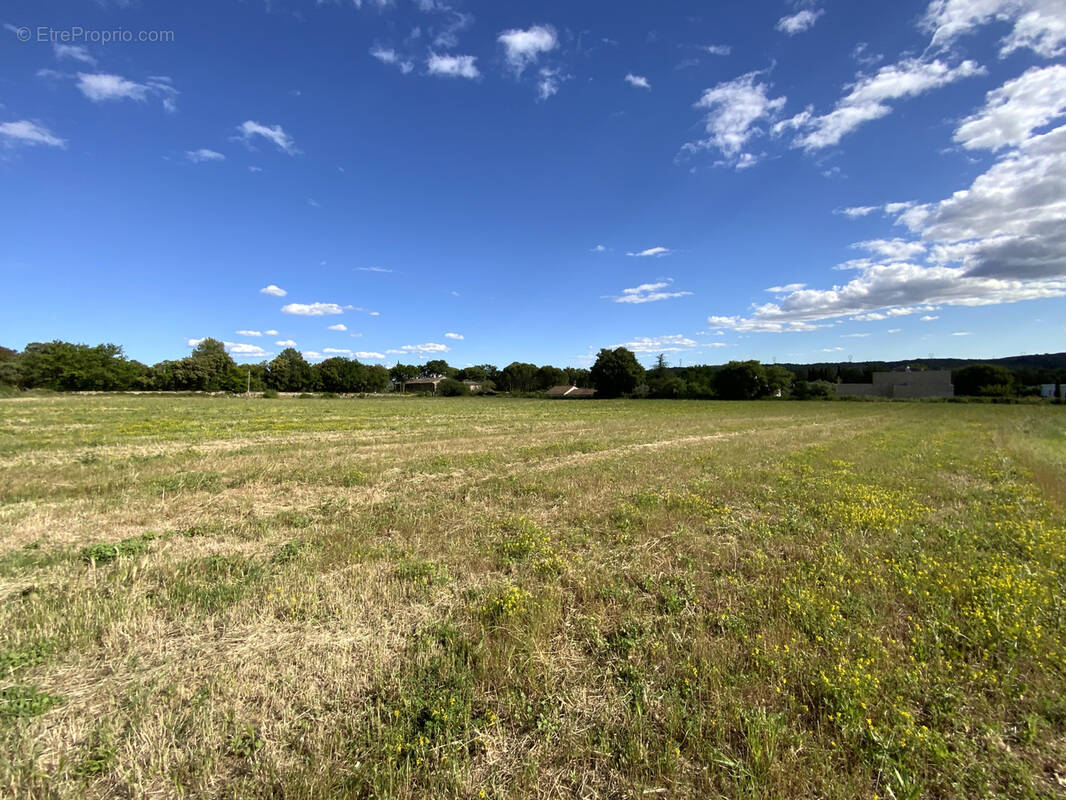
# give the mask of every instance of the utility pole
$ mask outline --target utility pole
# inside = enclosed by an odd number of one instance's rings
[[[251,374],[250,363],[248,366],[247,379],[247,383],[246,396],[250,395],[250,388]]]

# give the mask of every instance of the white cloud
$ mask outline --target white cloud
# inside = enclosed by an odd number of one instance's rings
[[[394,270],[378,266],[370,266],[368,267],[361,267],[355,268],[359,271],[369,272],[376,273],[393,273]]]
[[[275,285],[271,284],[259,290],[263,294],[279,297],[283,297],[287,295],[287,291]]]
[[[867,122],[884,117],[893,111],[888,101],[915,96],[968,77],[984,74],[986,70],[973,61],[967,60],[954,67],[938,60],[928,62],[915,58],[909,58],[883,68],[873,75],[863,76],[845,88],[849,90],[837,103],[831,112],[818,116],[809,109],[775,125],[773,131],[776,136],[792,129],[799,132],[791,145],[810,152],[838,144],[842,138]]]
[[[294,340],[289,339],[285,340],[280,340],[275,342],[276,345],[282,347],[295,347],[298,345]]]
[[[403,58],[397,54],[395,50],[378,46],[374,46],[369,50],[370,55],[385,64],[398,66],[402,74],[408,74],[413,71],[414,67],[413,61]]]
[[[235,332],[240,336],[259,337],[263,335],[262,331],[253,330],[239,330]]]
[[[842,335],[842,338],[867,338],[873,335],[870,333],[852,333],[850,334],[846,334]]]
[[[293,156],[299,152],[292,137],[284,131],[281,125],[267,126],[255,121],[247,120],[237,127],[238,134],[236,138],[249,144],[254,137],[260,137],[272,142],[279,150]]]
[[[785,294],[800,290],[806,287],[806,283],[793,283],[780,286],[776,286],[765,289],[766,292],[777,294],[785,293]]]
[[[461,334],[456,333],[452,332],[444,333],[444,338],[456,340],[463,340],[465,337]]]
[[[602,244],[598,244],[591,248],[590,252],[599,253],[606,252],[608,248]]]
[[[828,353],[837,352],[842,352],[845,348],[838,346],[827,348],[822,348],[822,352]]]
[[[1044,68],[1033,68],[1018,77],[987,93],[985,106],[976,113],[964,120],[955,133],[954,140],[967,149],[987,149],[995,151],[1008,146],[1017,146],[1030,137],[1033,131],[1066,112],[1066,67],[1060,64]]]
[[[809,10],[811,9],[803,9],[795,14],[781,18],[776,25],[776,29],[791,36],[805,31],[811,28],[824,13],[824,9]]]
[[[326,354],[337,355],[352,355],[352,351],[350,349],[328,348],[324,348],[322,352]]]
[[[894,334],[899,333],[903,330],[899,328],[895,328],[893,329],[889,329],[885,332],[889,334]]]
[[[223,154],[206,148],[201,148],[196,151],[186,151],[186,158],[193,163],[200,163],[210,161],[220,161],[226,158]]]
[[[145,83],[134,82],[118,75],[105,73],[78,73],[76,86],[83,95],[95,103],[126,99],[143,102],[153,95],[160,97],[165,111],[172,112],[176,110],[175,99],[178,93],[170,84],[169,78],[161,77],[149,77]]]
[[[907,261],[923,254],[926,250],[926,246],[922,242],[910,241],[899,238],[889,240],[881,239],[859,242],[852,245],[853,248],[866,250],[881,260],[889,263],[901,261]]]
[[[656,282],[644,284],[622,290],[622,295],[611,297],[616,303],[635,304],[642,304],[681,297],[690,296],[693,292],[685,291],[679,291],[675,292],[663,291],[672,285],[672,278]]]
[[[35,145],[42,144],[62,148],[66,148],[66,140],[57,137],[47,128],[37,123],[27,120],[0,123],[0,136],[4,144],[9,146],[18,144],[23,145]]]
[[[527,67],[536,62],[541,54],[554,50],[559,45],[556,30],[551,25],[535,25],[525,30],[513,29],[502,32],[496,39],[504,47],[505,57],[516,75],[520,75]]]
[[[437,343],[425,343],[416,345],[405,345],[396,349],[390,349],[385,352],[391,354],[425,354],[450,352],[450,348],[446,345]]]
[[[239,358],[264,357],[272,355],[272,353],[264,350],[261,346],[245,343],[237,343],[224,341],[223,344],[226,351],[232,355]],[[190,348],[195,348],[205,339],[201,338],[190,338],[186,341]]]
[[[623,79],[633,87],[651,90],[651,86],[650,83],[646,77],[635,75],[629,72]]]
[[[838,213],[853,219],[866,216],[878,210],[881,207],[875,206],[857,206],[841,209]]]
[[[252,173],[256,173],[264,171],[261,167],[252,165],[248,167],[248,171]]]
[[[227,343],[225,345],[227,350],[231,355],[239,357],[263,357],[273,354],[266,351],[260,346],[246,343]]]
[[[755,155],[742,152],[751,139],[764,133],[757,123],[763,120],[774,121],[787,102],[787,97],[769,98],[769,84],[756,82],[762,72],[755,71],[706,90],[694,107],[707,112],[704,121],[707,138],[684,144],[683,150],[690,153],[716,149],[722,153],[725,164],[750,166],[758,159]]]
[[[638,354],[652,354],[672,352],[681,352],[688,349],[699,346],[698,342],[679,334],[654,337],[636,337],[631,341],[613,345],[611,348],[624,347]]]
[[[538,99],[542,101],[546,100],[558,92],[562,82],[569,79],[569,75],[565,74],[557,68],[543,67],[538,70],[537,91],[538,89]]]
[[[662,257],[671,254],[672,251],[668,248],[660,246],[656,246],[639,252],[627,252],[626,255],[632,257]]]
[[[89,54],[87,48],[83,46],[54,43],[53,48],[55,57],[60,60],[69,59],[88,64],[94,67],[97,65],[97,60]]]
[[[920,322],[930,322],[939,319],[939,315],[925,315],[920,318]]]
[[[326,329],[333,331],[346,331],[348,330],[345,324],[341,323],[331,325]]]
[[[1016,50],[1026,48],[1046,58],[1056,57],[1066,51],[1066,8],[1060,0],[933,0],[928,7],[922,23],[925,29],[932,32],[932,46],[947,48],[959,37],[973,32],[978,28],[993,21],[1014,23],[1011,32],[1001,41],[1001,58]]]
[[[707,53],[718,56],[727,56],[731,54],[732,50],[731,46],[727,45],[710,45],[702,47]]]
[[[276,330],[267,330],[263,333],[268,336],[274,336],[278,335],[278,331]]]
[[[366,360],[382,360],[386,357],[384,353],[369,351],[356,351],[354,354],[356,358]]]
[[[968,336],[972,335],[971,332],[963,331],[956,331],[958,332],[954,332],[950,335],[959,337],[964,336]]]
[[[453,56],[449,55],[439,55],[432,52],[426,62],[429,74],[447,77],[460,77],[470,79],[476,79],[480,77],[480,73],[476,65],[476,56],[464,55]]]
[[[796,320],[769,320],[747,319],[736,316],[709,316],[707,322],[712,329],[726,329],[744,333],[759,332],[772,332],[776,333],[813,331],[826,326],[813,324]]]
[[[311,361],[319,361],[324,360],[325,356],[321,353],[316,351],[303,351],[301,354],[306,360]]]
[[[334,303],[326,303],[317,302],[309,304],[291,303],[282,307],[282,313],[302,316],[318,316],[342,314],[346,308]]]
[[[851,321],[867,322],[874,321],[881,321],[892,318],[904,316],[909,316],[914,314],[938,310],[937,306],[923,305],[915,306],[903,306],[887,308],[881,311],[872,312],[868,312],[850,317]]]

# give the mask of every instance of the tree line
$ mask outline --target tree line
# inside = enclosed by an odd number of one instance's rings
[[[127,391],[132,390],[234,392],[273,390],[287,392],[377,393],[400,389],[405,382],[421,377],[443,377],[437,391],[444,394],[468,394],[467,383],[477,383],[480,392],[540,393],[560,384],[595,389],[598,397],[750,400],[771,397],[810,399],[834,397],[836,382],[870,382],[874,371],[894,368],[884,364],[846,365],[766,365],[754,360],[734,361],[718,366],[669,367],[661,354],[653,368],[645,369],[632,351],[623,347],[600,350],[591,369],[542,365],[516,361],[500,369],[490,363],[456,369],[440,358],[420,364],[370,365],[345,357],[333,357],[311,364],[294,348],[286,348],[272,360],[238,366],[219,339],[201,340],[187,357],[177,360],[165,360],[151,366],[126,358],[121,347],[113,344],[87,345],[60,341],[28,343],[21,352],[0,346],[0,387],[62,391]],[[1066,383],[1066,357],[1061,368],[1053,356],[1043,356],[1044,366],[973,364],[953,370],[956,395],[1001,398],[1038,393],[1040,383]],[[909,367],[923,370],[921,362]]]

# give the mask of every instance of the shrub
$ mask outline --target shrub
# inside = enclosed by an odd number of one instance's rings
[[[262,396],[265,399],[273,399],[278,398],[279,394],[276,389],[268,388],[263,391]]]
[[[464,396],[470,394],[469,386],[457,380],[450,378],[446,378],[439,383],[438,388],[438,394],[445,396]]]

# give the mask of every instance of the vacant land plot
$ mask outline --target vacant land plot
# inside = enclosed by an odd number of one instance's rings
[[[688,797],[1054,797],[1066,793],[1066,416],[1061,408],[910,404],[507,401],[498,399],[282,400],[105,396],[0,400],[0,795],[16,797]]]

